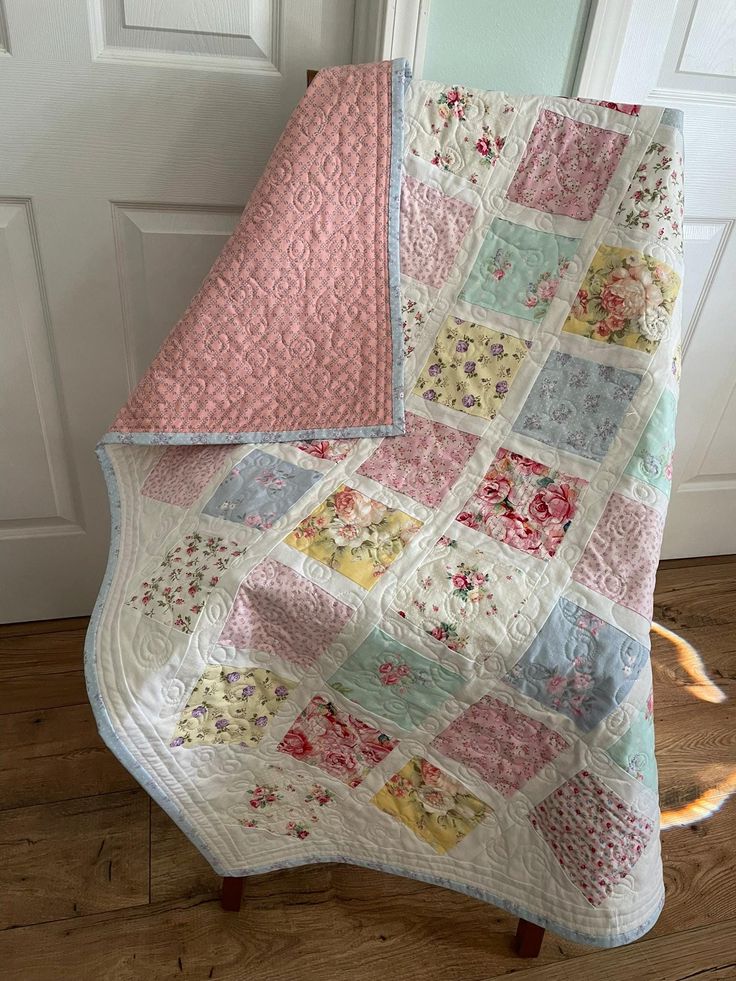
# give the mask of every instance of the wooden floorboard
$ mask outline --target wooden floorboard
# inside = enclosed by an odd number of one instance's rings
[[[94,981],[257,978],[261,981],[394,981],[485,981],[514,974],[517,979],[682,981],[736,978],[736,798],[709,793],[736,776],[736,557],[664,562],[658,576],[654,619],[687,640],[697,651],[695,659],[661,636],[652,636],[655,710],[662,807],[690,822],[662,832],[667,901],[659,921],[647,936],[626,948],[594,951],[547,934],[539,961],[519,961],[511,947],[515,918],[467,897],[415,881],[339,864],[284,870],[247,879],[241,914],[224,914],[217,901],[219,878],[169,817],[151,801],[101,743],[84,693],[82,657],[86,620],[78,619],[0,627],[0,861],[6,877],[0,906],[0,962],[3,978],[31,981],[65,978]]]

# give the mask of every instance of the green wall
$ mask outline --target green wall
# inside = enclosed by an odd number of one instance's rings
[[[431,0],[423,78],[513,93],[562,95],[571,94],[591,0]]]

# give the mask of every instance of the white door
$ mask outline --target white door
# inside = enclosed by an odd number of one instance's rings
[[[291,111],[305,89],[306,69],[352,61],[354,4],[348,0],[0,0],[0,622],[89,614],[103,573],[109,535],[108,500],[93,449],[173,323],[178,319],[231,231]]]
[[[682,109],[685,114],[685,281],[682,300],[683,330],[683,362],[672,495],[662,554],[667,558],[736,552],[736,312],[733,299],[736,274],[736,235],[732,232],[736,213],[736,0],[609,0],[598,3],[579,77],[579,94],[609,98],[618,101],[660,104]]]

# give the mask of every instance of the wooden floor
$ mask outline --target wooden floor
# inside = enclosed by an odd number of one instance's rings
[[[487,981],[516,971],[515,979],[667,980],[736,978],[736,797],[726,800],[736,767],[736,557],[663,563],[658,579],[655,619],[693,643],[726,699],[719,704],[702,700],[714,692],[685,667],[670,641],[654,637],[655,700],[663,811],[694,810],[694,823],[662,833],[668,898],[661,919],[648,936],[628,947],[609,951],[581,947],[548,934],[538,961],[521,961],[510,950],[515,921],[505,913],[458,894],[405,879],[345,866],[323,866],[273,873],[248,880],[241,914],[225,914],[218,906],[218,879],[194,848],[100,743],[86,698],[81,665],[85,619],[0,627],[0,870],[0,975],[8,981],[211,979],[398,981]]]

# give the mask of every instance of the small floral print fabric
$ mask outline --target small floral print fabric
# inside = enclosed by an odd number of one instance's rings
[[[620,797],[585,770],[581,770],[577,775],[563,784],[535,808],[530,815],[531,824],[548,844],[571,881],[594,907],[601,905],[613,891],[616,885],[629,874],[640,858],[654,831],[654,823],[630,807]]]
[[[413,393],[430,402],[436,402],[458,411],[492,420],[506,396],[531,343],[506,333],[499,332],[491,328],[449,316],[437,335],[433,349],[418,379]]]
[[[432,747],[450,758],[466,765],[506,798],[510,797],[524,786],[544,766],[555,759],[568,748],[568,743],[563,737],[546,726],[488,694],[470,707],[433,741]]]
[[[196,684],[183,711],[170,744],[172,748],[234,743],[243,746],[255,746],[262,738],[270,721],[288,695],[293,683],[269,670],[253,667],[236,667],[209,665]]]
[[[410,759],[383,787],[372,799],[372,803],[385,813],[400,821],[438,853],[443,854],[451,850],[480,824],[491,811],[490,807],[455,779],[423,758],[416,756]]]
[[[472,269],[459,295],[461,299],[484,308],[533,322],[542,320],[559,287],[561,277],[567,271],[579,245],[579,240],[554,234],[511,222],[497,217],[492,221]]]
[[[503,680],[538,702],[568,717],[584,732],[591,731],[623,701],[641,672],[648,658],[648,651],[631,637],[563,597],[559,601],[526,652]]]
[[[680,277],[669,267],[649,256],[601,244],[595,255],[583,281],[563,330],[595,341],[618,344],[651,354],[670,330],[671,316],[680,285]]]
[[[654,735],[653,696],[650,692],[645,708],[636,711],[629,728],[607,751],[609,756],[623,769],[634,778],[656,792],[658,786],[657,769],[654,748]]]
[[[252,570],[240,586],[218,642],[239,649],[265,652],[301,671],[307,670],[327,649],[353,614],[353,609],[335,598],[315,584],[282,563],[267,557]]]
[[[402,586],[398,594],[395,607],[398,614],[450,649],[473,659],[496,646],[505,627],[522,605],[534,580],[512,564],[499,559],[480,548],[476,548],[444,535],[430,553],[427,559]]]
[[[342,485],[307,517],[284,539],[287,544],[338,572],[364,588],[369,590],[401,554],[422,525],[420,521],[403,512],[372,499],[352,488]]]
[[[418,295],[410,295],[414,291],[410,286],[404,285],[401,291],[401,304],[402,326],[404,345],[404,352],[407,357],[413,352],[426,331],[427,322],[434,309],[431,303],[423,301]]]
[[[442,86],[433,82],[418,81],[412,84],[408,100],[408,111],[417,122],[409,131],[407,142],[409,153],[474,184],[483,184],[502,152],[515,118],[515,106],[513,100],[502,93],[475,92],[461,85]]]
[[[617,111],[625,115],[634,116],[638,116],[642,106],[638,104],[630,104],[614,102],[602,100],[597,100],[579,97],[576,101],[583,103],[610,109]]]
[[[259,529],[268,529],[296,503],[321,477],[321,473],[296,466],[288,461],[261,450],[254,450],[237,463],[218,487],[204,509],[205,514]]]
[[[438,290],[442,287],[472,220],[475,210],[474,206],[405,174],[402,187],[400,232],[401,264],[401,273]]]
[[[327,681],[331,687],[372,714],[384,718],[405,730],[410,730],[421,723],[424,718],[464,684],[462,676],[421,655],[397,641],[379,628],[374,628],[366,639]]]
[[[237,819],[243,828],[264,830],[274,834],[279,834],[304,840],[314,832],[324,814],[338,800],[335,791],[312,779],[310,774],[292,771],[287,774],[282,767],[272,765],[267,768],[266,781],[248,786],[245,791],[246,810]]]
[[[513,427],[514,431],[536,439],[546,444],[598,461],[603,459],[641,382],[641,376],[637,373],[554,350],[550,355],[538,375]]]
[[[411,413],[406,413],[406,435],[384,438],[376,452],[361,465],[358,472],[410,497],[429,507],[438,507],[473,453],[479,440],[477,436],[461,432]]]
[[[127,605],[142,612],[145,616],[186,633],[191,633],[208,597],[233,559],[241,556],[246,549],[236,541],[227,541],[219,536],[210,536],[195,532],[187,535],[168,551],[161,562],[148,577],[142,580],[136,591],[127,601]]]
[[[576,513],[579,498],[587,483],[584,479],[567,475],[517,453],[501,448],[479,486],[457,516],[457,521],[511,547],[531,554],[545,560],[554,556]]]
[[[585,221],[592,218],[613,175],[628,141],[626,135],[578,121],[544,108],[537,119],[523,157],[509,187],[507,197],[512,201],[533,209]]]
[[[339,708],[327,698],[321,695],[315,695],[287,732],[278,746],[278,750],[291,756],[300,762],[312,764],[352,788],[359,786],[373,767],[381,762],[399,744],[397,740]]]
[[[618,210],[615,221],[619,226],[628,229],[639,229],[644,232],[654,234],[657,240],[668,243],[679,253],[683,251],[683,219],[684,215],[683,162],[679,137],[675,146],[655,141],[650,145]]]
[[[355,441],[345,440],[331,440],[314,440],[297,443],[298,449],[318,459],[326,460],[335,463],[345,460],[352,452],[355,447]]]
[[[227,446],[169,446],[164,449],[159,459],[141,487],[141,495],[183,508],[191,506],[198,498],[212,477],[225,463],[231,452],[231,448]]]
[[[613,493],[573,573],[573,579],[650,620],[653,610],[653,594],[664,526],[664,517],[659,511],[617,493]]]
[[[675,444],[675,429],[676,399],[670,390],[664,389],[652,415],[625,470],[627,474],[657,488],[668,497],[671,489],[672,475],[672,461]]]

